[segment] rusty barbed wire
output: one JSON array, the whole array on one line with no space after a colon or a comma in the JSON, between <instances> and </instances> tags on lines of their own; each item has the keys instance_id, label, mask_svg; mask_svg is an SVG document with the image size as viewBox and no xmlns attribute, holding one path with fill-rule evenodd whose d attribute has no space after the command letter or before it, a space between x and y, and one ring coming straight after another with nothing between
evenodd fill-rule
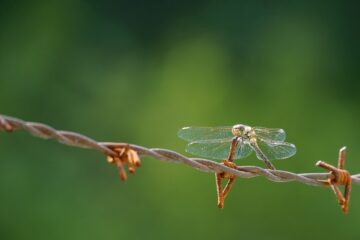
<instances>
[{"instance_id":1,"label":"rusty barbed wire","mask_svg":"<svg viewBox=\"0 0 360 240\"><path fill-rule=\"evenodd\" d=\"M129 163L129 171L134 172L136 167L140 166L140 161L137 157L137 154L144 156L148 156L161 161L180 163L187 165L201 171L217 173L227 173L242 178L250 178L262 176L271 181L278 182L289 182L294 181L313 186L329 186L329 183L345 185L345 183L340 181L335 181L340 170L343 171L342 169L334 169L328 173L295 173L287 171L266 169L255 166L237 166L233 168L211 160L199 158L189 158L181 154L171 150L158 148L149 148L127 143L103 142L98 142L88 137L78 133L67 131L57 130L45 124L33 122L29 122L16 118L4 115L0 115L0 129L9 132L22 129L32 134L33 136L45 139L54 139L63 144L76 147L87 148L93 149L104 153L108 158L108 163L116 163L119 169L120 175L124 181L127 177L123 165ZM349 176L348 181L356 184L360 184L360 173ZM341 151L345 151L345 147Z\"/></svg>"}]
</instances>

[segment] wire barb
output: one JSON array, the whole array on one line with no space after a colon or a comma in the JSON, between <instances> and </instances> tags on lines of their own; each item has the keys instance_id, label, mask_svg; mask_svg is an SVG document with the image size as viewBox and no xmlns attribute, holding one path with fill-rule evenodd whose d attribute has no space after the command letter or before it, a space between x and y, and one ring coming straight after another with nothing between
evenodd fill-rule
<instances>
[{"instance_id":1,"label":"wire barb","mask_svg":"<svg viewBox=\"0 0 360 240\"><path fill-rule=\"evenodd\" d=\"M345 214L348 213L349 203L350 200L351 184L352 181L351 176L348 171L344 169L346 154L346 147L344 147L340 149L339 153L338 162L338 166L337 168L327 163L322 161L318 161L315 166L318 166L330 171L330 175L328 179L324 181L327 185L329 185L335 194L342 209L342 210ZM345 186L344 196L339 189L338 186L342 186L341 185Z\"/></svg>"},{"instance_id":2,"label":"wire barb","mask_svg":"<svg viewBox=\"0 0 360 240\"><path fill-rule=\"evenodd\" d=\"M135 173L136 167L140 167L141 165L140 157L139 157L137 152L132 149L131 149L129 145L125 145L127 146L121 148L117 147L111 149L115 152L118 153L116 156L108 155L107 157L107 161L112 164L116 164L117 167L119 172L120 177L123 181L127 180L127 175L125 170L124 165L128 165L128 170L131 174Z\"/></svg>"},{"instance_id":3,"label":"wire barb","mask_svg":"<svg viewBox=\"0 0 360 240\"><path fill-rule=\"evenodd\" d=\"M124 166L128 165L129 172L134 172L136 167L140 166L140 156L148 156L161 161L170 162L181 163L204 172L223 173L231 174L229 176L244 178L250 178L262 176L273 182L289 182L294 181L313 186L329 186L329 179L331 179L332 186L341 185L343 177L342 173L345 156L345 151L340 151L342 161L339 161L339 166L333 173L331 169L328 173L295 173L287 171L266 169L255 166L242 166L230 167L214 161L200 158L189 158L172 150L156 148L148 148L134 144L106 142L99 142L80 134L73 132L57 130L47 125L39 123L28 122L15 118L3 115L0 115L0 131L3 130L9 132L22 129L32 134L33 136L48 139L52 138L63 144L76 147L89 148L101 152L107 156L108 162L116 165L118 169L121 179L125 180L127 176ZM348 190L345 189L344 197L347 201L347 205L343 207L343 211L347 212L350 194L350 183L360 184L360 173L351 176L346 174L349 183Z\"/></svg>"},{"instance_id":4,"label":"wire barb","mask_svg":"<svg viewBox=\"0 0 360 240\"><path fill-rule=\"evenodd\" d=\"M4 119L0 118L0 130L2 130L2 129L8 132L12 132L14 130L12 125L11 125L6 121Z\"/></svg>"}]
</instances>

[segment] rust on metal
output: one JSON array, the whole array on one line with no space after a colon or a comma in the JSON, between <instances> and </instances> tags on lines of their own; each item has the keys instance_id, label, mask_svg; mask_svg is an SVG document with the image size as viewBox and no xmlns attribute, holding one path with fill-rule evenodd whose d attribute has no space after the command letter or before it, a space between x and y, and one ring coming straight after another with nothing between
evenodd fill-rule
<instances>
[{"instance_id":1,"label":"rust on metal","mask_svg":"<svg viewBox=\"0 0 360 240\"><path fill-rule=\"evenodd\" d=\"M34 136L46 139L55 139L60 143L70 146L88 148L104 153L108 158L108 162L117 166L121 179L125 180L127 176L125 168L127 164L130 173L133 173L141 164L139 156L149 156L158 160L169 162L181 163L205 172L212 172L216 174L216 180L218 196L218 206L223 208L225 199L234 183L235 177L248 178L262 176L271 181L284 183L294 181L313 186L330 186L338 199L344 212L348 212L350 196L351 185L356 184L360 185L360 173L350 176L348 172L344 169L344 165L346 152L345 147L340 150L338 167L337 168L324 162L318 162L318 165L330 171L329 173L298 173L282 170L273 170L256 166L236 166L233 162L229 161L234 154L234 149L231 150L231 156L226 160L221 163L206 159L196 158L190 158L169 149L149 148L133 144L108 142L99 142L84 135L75 132L63 131L55 129L45 124L30 122L0 114L0 131L6 131L23 130L29 132ZM223 190L222 186L222 179L229 180ZM342 185L346 187L343 195L338 187Z\"/></svg>"},{"instance_id":2,"label":"rust on metal","mask_svg":"<svg viewBox=\"0 0 360 240\"><path fill-rule=\"evenodd\" d=\"M226 172L222 172L218 173L215 173L216 182L217 196L217 204L219 208L223 208L225 199L230 191L233 185L236 178L237 177L233 174ZM234 137L231 144L230 151L228 157L228 159L223 161L222 164L230 168L236 169L237 165L233 162L233 158L235 151L235 150L237 143L237 139L238 138ZM222 187L222 180L224 179L228 179L224 189Z\"/></svg>"},{"instance_id":3,"label":"rust on metal","mask_svg":"<svg viewBox=\"0 0 360 240\"><path fill-rule=\"evenodd\" d=\"M339 150L338 165L339 166L335 167L327 163L322 161L318 161L315 165L330 171L330 177L326 180L322 180L325 184L330 186L337 198L342 210L345 214L348 213L349 207L350 196L352 179L348 171L344 169L346 154L346 147L344 147ZM339 186L345 186L344 194L340 191Z\"/></svg>"},{"instance_id":4,"label":"rust on metal","mask_svg":"<svg viewBox=\"0 0 360 240\"><path fill-rule=\"evenodd\" d=\"M113 151L117 153L118 154L114 156L112 155L108 155L107 157L107 161L112 164L114 164L117 166L121 180L125 181L126 179L127 181L127 174L125 169L125 165L128 165L128 171L133 174L136 170L136 168L141 166L141 162L140 158L138 154L135 150L131 149L129 145L126 146L122 148L115 147L117 148L112 148Z\"/></svg>"},{"instance_id":5,"label":"rust on metal","mask_svg":"<svg viewBox=\"0 0 360 240\"><path fill-rule=\"evenodd\" d=\"M14 127L4 119L2 118L0 118L0 129L3 129L8 132L12 132L14 129Z\"/></svg>"}]
</instances>

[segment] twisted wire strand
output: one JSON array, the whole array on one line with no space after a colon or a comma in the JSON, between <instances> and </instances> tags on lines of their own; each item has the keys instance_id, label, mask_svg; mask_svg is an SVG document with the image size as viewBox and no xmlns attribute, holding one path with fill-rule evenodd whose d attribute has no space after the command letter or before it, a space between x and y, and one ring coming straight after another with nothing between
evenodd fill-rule
<instances>
[{"instance_id":1,"label":"twisted wire strand","mask_svg":"<svg viewBox=\"0 0 360 240\"><path fill-rule=\"evenodd\" d=\"M229 173L241 178L251 178L259 176L262 176L271 181L278 182L289 182L294 181L314 186L329 186L322 181L331 178L331 173L296 173L280 170L272 170L254 166L237 166L236 169L228 167L220 163L210 160L199 158L189 158L181 154L171 150L158 148L148 148L134 144L107 142L98 142L88 137L78 133L67 131L57 130L45 124L32 122L27 122L16 118L3 115L0 115L0 130L4 130L9 131L22 129L37 137L45 139L54 139L63 144L76 147L93 149L103 153L108 156L118 156L118 153L112 150L117 147L129 147L137 152L142 156L148 156L161 161L179 163L187 165L201 171L218 173L225 172ZM356 184L360 184L360 173L351 176L352 182Z\"/></svg>"}]
</instances>

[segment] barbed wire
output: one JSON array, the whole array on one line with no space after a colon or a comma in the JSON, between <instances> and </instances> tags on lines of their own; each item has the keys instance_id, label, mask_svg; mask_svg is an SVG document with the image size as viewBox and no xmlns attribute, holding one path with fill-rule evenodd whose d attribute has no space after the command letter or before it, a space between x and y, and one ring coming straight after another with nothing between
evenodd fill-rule
<instances>
[{"instance_id":1,"label":"barbed wire","mask_svg":"<svg viewBox=\"0 0 360 240\"><path fill-rule=\"evenodd\" d=\"M345 185L344 182L339 182L335 181L339 176L340 168L331 168L329 173L295 173L287 171L266 169L255 166L236 166L233 168L211 160L199 158L189 158L181 154L171 150L158 148L148 148L134 144L110 142L98 142L84 135L78 133L67 131L57 130L45 124L33 122L29 122L16 118L4 115L0 115L0 130L10 132L21 129L31 133L33 136L45 139L54 139L63 144L76 147L87 148L93 149L102 152L108 157L108 162L113 163L118 158L116 162L122 175L122 179L126 179L126 174L121 163L123 160L121 149L130 149L141 156L148 156L161 161L179 163L185 164L200 171L218 173L227 173L242 178L250 178L262 176L271 181L278 182L289 182L294 181L313 186L328 186L332 184ZM360 184L360 173L349 176L349 181L356 184ZM135 166L140 166L140 161L134 160L132 166L129 162L129 172L135 172ZM316 164L321 167L321 162ZM131 159L130 155L126 156ZM341 150L345 152L345 148Z\"/></svg>"}]
</instances>

